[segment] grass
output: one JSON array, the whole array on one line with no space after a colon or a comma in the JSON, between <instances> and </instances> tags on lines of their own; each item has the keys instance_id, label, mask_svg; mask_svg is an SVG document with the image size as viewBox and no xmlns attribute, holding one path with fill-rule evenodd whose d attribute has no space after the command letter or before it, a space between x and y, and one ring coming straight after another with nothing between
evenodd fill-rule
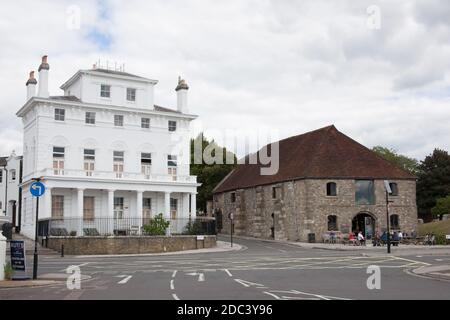
<instances>
[{"instance_id":1,"label":"grass","mask_svg":"<svg viewBox=\"0 0 450 320\"><path fill-rule=\"evenodd\" d=\"M446 243L445 239L445 235L450 235L450 220L446 220L444 221L438 221L429 223L421 224L420 224L418 228L418 232L420 236L424 236L428 234L434 233L436 236L437 244L444 244Z\"/></svg>"}]
</instances>

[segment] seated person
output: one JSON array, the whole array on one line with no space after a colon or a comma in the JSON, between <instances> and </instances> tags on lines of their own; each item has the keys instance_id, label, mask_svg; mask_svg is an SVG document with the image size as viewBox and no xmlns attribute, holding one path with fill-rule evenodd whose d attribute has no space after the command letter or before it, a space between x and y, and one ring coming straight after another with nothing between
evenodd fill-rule
<instances>
[{"instance_id":1,"label":"seated person","mask_svg":"<svg viewBox=\"0 0 450 320\"><path fill-rule=\"evenodd\" d=\"M361 230L358 234L357 239L358 241L361 245L365 245L365 238L362 233Z\"/></svg>"},{"instance_id":2,"label":"seated person","mask_svg":"<svg viewBox=\"0 0 450 320\"><path fill-rule=\"evenodd\" d=\"M393 245L394 246L398 246L399 240L400 242L399 234L396 232L395 231L392 237Z\"/></svg>"},{"instance_id":3,"label":"seated person","mask_svg":"<svg viewBox=\"0 0 450 320\"><path fill-rule=\"evenodd\" d=\"M349 243L351 243L355 244L356 240L355 242L355 238L353 232L350 232L348 236Z\"/></svg>"}]
</instances>

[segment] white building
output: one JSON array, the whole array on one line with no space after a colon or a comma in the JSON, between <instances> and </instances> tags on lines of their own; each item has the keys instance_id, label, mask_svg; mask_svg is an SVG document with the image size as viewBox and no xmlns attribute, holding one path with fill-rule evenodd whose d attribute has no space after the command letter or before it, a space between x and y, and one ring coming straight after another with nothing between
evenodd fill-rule
<instances>
[{"instance_id":1,"label":"white building","mask_svg":"<svg viewBox=\"0 0 450 320\"><path fill-rule=\"evenodd\" d=\"M14 151L7 157L0 157L0 216L2 221L11 222L16 229L20 224L20 211L21 203L20 205L21 192L20 188L22 168L22 156L17 156Z\"/></svg>"},{"instance_id":2,"label":"white building","mask_svg":"<svg viewBox=\"0 0 450 320\"><path fill-rule=\"evenodd\" d=\"M59 223L69 232L84 235L94 228L100 234L114 234L131 231L140 232L145 221L156 214L163 213L166 219L172 219L171 232L180 232L177 220L195 215L197 182L195 176L190 176L190 122L197 117L188 113L187 104L188 87L184 80L179 79L177 89L177 110L154 105L154 87L157 81L119 71L96 68L79 71L61 86L64 96L50 96L48 91L49 65L45 55L39 68L39 87L36 95L37 82L32 71L27 84L27 102L16 114L22 118L24 128L23 171L22 233L34 238L36 199L31 196L29 188L33 178L41 178L46 187L46 191L39 201L39 220L52 219L53 228Z\"/></svg>"}]
</instances>

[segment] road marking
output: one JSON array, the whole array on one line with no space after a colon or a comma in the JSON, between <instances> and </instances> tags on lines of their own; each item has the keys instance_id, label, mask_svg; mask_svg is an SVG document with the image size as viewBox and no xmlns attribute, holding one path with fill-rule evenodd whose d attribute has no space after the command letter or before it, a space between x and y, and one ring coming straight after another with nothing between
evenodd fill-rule
<instances>
[{"instance_id":1,"label":"road marking","mask_svg":"<svg viewBox=\"0 0 450 320\"><path fill-rule=\"evenodd\" d=\"M122 275L118 276L115 277L121 277L125 279L123 279L117 283L120 284L125 284L133 277L130 275Z\"/></svg>"},{"instance_id":2,"label":"road marking","mask_svg":"<svg viewBox=\"0 0 450 320\"><path fill-rule=\"evenodd\" d=\"M227 276L232 277L232 275L228 269L224 269L224 271L229 275Z\"/></svg>"},{"instance_id":3,"label":"road marking","mask_svg":"<svg viewBox=\"0 0 450 320\"><path fill-rule=\"evenodd\" d=\"M436 261L440 262L444 260L442 259L435 259L435 261Z\"/></svg>"},{"instance_id":4,"label":"road marking","mask_svg":"<svg viewBox=\"0 0 450 320\"><path fill-rule=\"evenodd\" d=\"M410 262L411 263L418 263L427 265L431 265L429 263L418 261L413 260L399 257L394 256L395 259L398 259Z\"/></svg>"},{"instance_id":5,"label":"road marking","mask_svg":"<svg viewBox=\"0 0 450 320\"><path fill-rule=\"evenodd\" d=\"M178 296L176 294L172 294L172 297L176 300L180 300Z\"/></svg>"},{"instance_id":6,"label":"road marking","mask_svg":"<svg viewBox=\"0 0 450 320\"><path fill-rule=\"evenodd\" d=\"M419 255L415 257L420 258L423 257Z\"/></svg>"},{"instance_id":7,"label":"road marking","mask_svg":"<svg viewBox=\"0 0 450 320\"><path fill-rule=\"evenodd\" d=\"M204 273L203 273L191 272L193 273L188 273L185 275L198 276L198 281L200 282L204 282L205 280L205 278Z\"/></svg>"},{"instance_id":8,"label":"road marking","mask_svg":"<svg viewBox=\"0 0 450 320\"><path fill-rule=\"evenodd\" d=\"M264 284L255 283L248 281L240 279L234 279L234 281L235 281L246 287L249 287L254 286L258 288L268 288L263 285Z\"/></svg>"},{"instance_id":9,"label":"road marking","mask_svg":"<svg viewBox=\"0 0 450 320\"><path fill-rule=\"evenodd\" d=\"M174 290L174 282L173 278L170 282L170 289L173 290Z\"/></svg>"},{"instance_id":10,"label":"road marking","mask_svg":"<svg viewBox=\"0 0 450 320\"><path fill-rule=\"evenodd\" d=\"M78 268L85 266L89 264L91 262L87 262L79 265L75 265L75 267L80 267ZM68 269L68 268L69 267L65 268L59 271L64 272Z\"/></svg>"},{"instance_id":11,"label":"road marking","mask_svg":"<svg viewBox=\"0 0 450 320\"><path fill-rule=\"evenodd\" d=\"M175 270L174 272L173 270L172 277L172 278L176 278L175 277L177 273L177 270Z\"/></svg>"}]
</instances>

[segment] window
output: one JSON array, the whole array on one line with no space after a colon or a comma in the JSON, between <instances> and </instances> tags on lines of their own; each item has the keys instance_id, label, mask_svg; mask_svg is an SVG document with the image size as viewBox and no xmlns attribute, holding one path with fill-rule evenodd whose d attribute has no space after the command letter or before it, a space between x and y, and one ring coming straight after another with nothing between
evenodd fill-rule
<instances>
[{"instance_id":1,"label":"window","mask_svg":"<svg viewBox=\"0 0 450 320\"><path fill-rule=\"evenodd\" d=\"M170 201L170 207L171 215L171 219L176 219L177 214L178 200L179 199L171 198Z\"/></svg>"},{"instance_id":2,"label":"window","mask_svg":"<svg viewBox=\"0 0 450 320\"><path fill-rule=\"evenodd\" d=\"M110 98L111 94L111 86L109 85L102 84L101 86L100 95L101 97L106 98Z\"/></svg>"},{"instance_id":3,"label":"window","mask_svg":"<svg viewBox=\"0 0 450 320\"><path fill-rule=\"evenodd\" d=\"M328 182L330 183L327 183L326 188L327 186L327 196L336 196L337 194L337 190L336 183L332 182Z\"/></svg>"},{"instance_id":4,"label":"window","mask_svg":"<svg viewBox=\"0 0 450 320\"><path fill-rule=\"evenodd\" d=\"M337 225L337 216L335 215L329 215L328 218L328 231L336 231L338 230Z\"/></svg>"},{"instance_id":5,"label":"window","mask_svg":"<svg viewBox=\"0 0 450 320\"><path fill-rule=\"evenodd\" d=\"M397 183L389 183L389 185L391 189L391 191L392 191L390 195L393 196L398 196L398 187Z\"/></svg>"},{"instance_id":6,"label":"window","mask_svg":"<svg viewBox=\"0 0 450 320\"><path fill-rule=\"evenodd\" d=\"M84 169L86 173L86 176L92 176L93 172L95 169L95 150L93 149L84 149Z\"/></svg>"},{"instance_id":7,"label":"window","mask_svg":"<svg viewBox=\"0 0 450 320\"><path fill-rule=\"evenodd\" d=\"M114 197L114 219L121 219L123 218L124 210L124 198L122 197Z\"/></svg>"},{"instance_id":8,"label":"window","mask_svg":"<svg viewBox=\"0 0 450 320\"><path fill-rule=\"evenodd\" d=\"M95 124L95 114L96 116L95 112L86 112L85 121L86 124Z\"/></svg>"},{"instance_id":9,"label":"window","mask_svg":"<svg viewBox=\"0 0 450 320\"><path fill-rule=\"evenodd\" d=\"M177 127L177 122L175 121L169 121L168 124L168 128L170 132L175 132Z\"/></svg>"},{"instance_id":10,"label":"window","mask_svg":"<svg viewBox=\"0 0 450 320\"><path fill-rule=\"evenodd\" d=\"M52 195L52 212L51 212L53 220L54 219L62 219L64 215L64 196L58 195Z\"/></svg>"},{"instance_id":11,"label":"window","mask_svg":"<svg viewBox=\"0 0 450 320\"><path fill-rule=\"evenodd\" d=\"M4 182L3 181L3 170L0 170L0 183Z\"/></svg>"},{"instance_id":12,"label":"window","mask_svg":"<svg viewBox=\"0 0 450 320\"><path fill-rule=\"evenodd\" d=\"M16 170L12 169L10 172L11 176L11 181L15 181L16 179Z\"/></svg>"},{"instance_id":13,"label":"window","mask_svg":"<svg viewBox=\"0 0 450 320\"><path fill-rule=\"evenodd\" d=\"M356 204L361 205L371 205L375 204L374 185L374 184L373 180L356 180L355 183L355 198Z\"/></svg>"},{"instance_id":14,"label":"window","mask_svg":"<svg viewBox=\"0 0 450 320\"><path fill-rule=\"evenodd\" d=\"M281 188L279 187L272 187L272 199L278 199L280 195Z\"/></svg>"},{"instance_id":15,"label":"window","mask_svg":"<svg viewBox=\"0 0 450 320\"><path fill-rule=\"evenodd\" d=\"M231 196L231 201L232 203L236 202L236 193L234 192L232 192L230 198Z\"/></svg>"},{"instance_id":16,"label":"window","mask_svg":"<svg viewBox=\"0 0 450 320\"><path fill-rule=\"evenodd\" d=\"M150 179L151 171L151 163L152 165L151 153L141 153L141 173L145 175L146 179Z\"/></svg>"},{"instance_id":17,"label":"window","mask_svg":"<svg viewBox=\"0 0 450 320\"><path fill-rule=\"evenodd\" d=\"M173 155L168 155L168 164L167 162L168 169L168 173L171 177L172 176L173 181L176 181L177 179L177 156Z\"/></svg>"},{"instance_id":18,"label":"window","mask_svg":"<svg viewBox=\"0 0 450 320\"><path fill-rule=\"evenodd\" d=\"M399 216L396 214L394 214L390 216L390 224L392 229L399 229L400 225L399 227Z\"/></svg>"},{"instance_id":19,"label":"window","mask_svg":"<svg viewBox=\"0 0 450 320\"><path fill-rule=\"evenodd\" d=\"M132 88L127 88L127 101L133 101L133 103L136 99L136 89Z\"/></svg>"},{"instance_id":20,"label":"window","mask_svg":"<svg viewBox=\"0 0 450 320\"><path fill-rule=\"evenodd\" d=\"M86 220L94 220L95 215L94 208L95 198L90 196L86 196L84 197L83 212L83 219Z\"/></svg>"},{"instance_id":21,"label":"window","mask_svg":"<svg viewBox=\"0 0 450 320\"><path fill-rule=\"evenodd\" d=\"M124 116L122 115L114 115L114 124L115 126L119 126L122 127L123 125L124 120Z\"/></svg>"},{"instance_id":22,"label":"window","mask_svg":"<svg viewBox=\"0 0 450 320\"><path fill-rule=\"evenodd\" d=\"M65 148L63 147L53 147L53 163L54 175L64 175L64 166Z\"/></svg>"},{"instance_id":23,"label":"window","mask_svg":"<svg viewBox=\"0 0 450 320\"><path fill-rule=\"evenodd\" d=\"M55 108L54 115L54 119L57 121L65 121L65 109Z\"/></svg>"},{"instance_id":24,"label":"window","mask_svg":"<svg viewBox=\"0 0 450 320\"><path fill-rule=\"evenodd\" d=\"M114 151L113 154L113 170L116 174L116 178L121 178L123 177L124 157L124 152L122 151Z\"/></svg>"},{"instance_id":25,"label":"window","mask_svg":"<svg viewBox=\"0 0 450 320\"><path fill-rule=\"evenodd\" d=\"M144 128L149 129L150 127L150 119L148 118L141 118L141 128Z\"/></svg>"},{"instance_id":26,"label":"window","mask_svg":"<svg viewBox=\"0 0 450 320\"><path fill-rule=\"evenodd\" d=\"M148 224L151 217L151 198L143 198L143 217L145 220L144 224Z\"/></svg>"}]
</instances>

